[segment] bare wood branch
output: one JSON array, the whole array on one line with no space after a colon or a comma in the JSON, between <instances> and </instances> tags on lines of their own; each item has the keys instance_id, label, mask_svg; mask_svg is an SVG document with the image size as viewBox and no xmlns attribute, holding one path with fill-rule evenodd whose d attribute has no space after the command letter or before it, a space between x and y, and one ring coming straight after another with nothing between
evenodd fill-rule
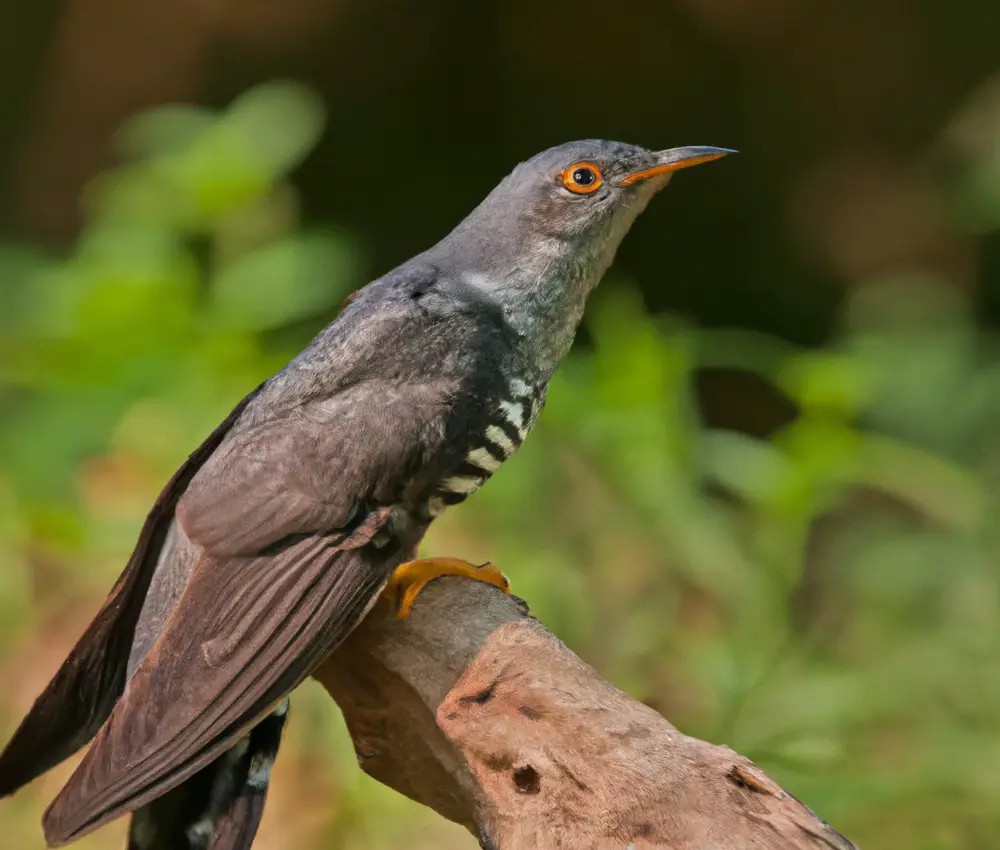
<instances>
[{"instance_id":1,"label":"bare wood branch","mask_svg":"<svg viewBox=\"0 0 1000 850\"><path fill-rule=\"evenodd\" d=\"M374 778L473 831L484 847L502 850L658 847L678 850L846 850L854 847L751 763L729 749L683 735L656 712L611 686L528 614L522 603L490 586L466 579L445 578L434 581L420 596L409 619L399 621L382 602L316 675L343 711L362 768Z\"/></svg>"}]
</instances>

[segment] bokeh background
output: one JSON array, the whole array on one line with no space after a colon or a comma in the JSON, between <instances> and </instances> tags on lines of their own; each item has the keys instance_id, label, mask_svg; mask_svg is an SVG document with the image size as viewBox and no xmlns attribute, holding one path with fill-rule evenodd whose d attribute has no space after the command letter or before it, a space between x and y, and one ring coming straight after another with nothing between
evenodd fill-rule
<instances>
[{"instance_id":1,"label":"bokeh background","mask_svg":"<svg viewBox=\"0 0 1000 850\"><path fill-rule=\"evenodd\" d=\"M440 238L521 158L578 136L614 138L656 147L704 143L739 148L741 155L678 176L629 235L531 440L482 493L438 522L424 549L499 564L542 619L613 682L657 708L686 732L739 749L863 846L942 850L996 846L1000 838L1000 338L1000 6L988 0L619 0L611 5L590 0L281 0L8 0L0 5L0 728L6 736L77 638L124 563L146 510L176 465L247 391L289 359L333 314L349 292ZM295 703L258 848L473 848L469 835L360 775L337 712L315 685L304 686ZM69 771L67 764L0 806L0 845L20 850L42 848L38 816ZM122 823L81 842L81 850L123 847Z\"/></svg>"}]
</instances>

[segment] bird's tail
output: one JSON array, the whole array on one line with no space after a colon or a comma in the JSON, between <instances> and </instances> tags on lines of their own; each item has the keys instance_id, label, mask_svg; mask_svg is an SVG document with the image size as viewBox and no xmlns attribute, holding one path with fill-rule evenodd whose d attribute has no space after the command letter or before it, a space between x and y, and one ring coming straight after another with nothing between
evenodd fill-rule
<instances>
[{"instance_id":1,"label":"bird's tail","mask_svg":"<svg viewBox=\"0 0 1000 850\"><path fill-rule=\"evenodd\" d=\"M213 762L166 794L134 812L130 825L128 850L250 850L263 812L271 771L288 711L287 698L245 738Z\"/></svg>"}]
</instances>

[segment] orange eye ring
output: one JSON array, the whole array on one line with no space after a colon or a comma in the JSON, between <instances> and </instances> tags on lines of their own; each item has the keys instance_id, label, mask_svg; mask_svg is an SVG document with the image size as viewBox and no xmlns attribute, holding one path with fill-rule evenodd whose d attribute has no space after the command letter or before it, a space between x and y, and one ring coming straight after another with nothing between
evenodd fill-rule
<instances>
[{"instance_id":1,"label":"orange eye ring","mask_svg":"<svg viewBox=\"0 0 1000 850\"><path fill-rule=\"evenodd\" d=\"M598 190L604 184L600 169L595 163L585 161L576 163L564 170L560 176L560 181L564 187L577 194L589 194Z\"/></svg>"}]
</instances>

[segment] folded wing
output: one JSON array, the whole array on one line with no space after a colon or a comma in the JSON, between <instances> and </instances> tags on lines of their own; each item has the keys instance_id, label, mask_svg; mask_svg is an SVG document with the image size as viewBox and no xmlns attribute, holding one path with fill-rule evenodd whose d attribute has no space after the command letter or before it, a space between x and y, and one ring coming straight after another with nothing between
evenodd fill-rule
<instances>
[{"instance_id":1,"label":"folded wing","mask_svg":"<svg viewBox=\"0 0 1000 850\"><path fill-rule=\"evenodd\" d=\"M0 796L8 795L70 756L92 738L109 715L125 684L127 664L140 614L178 499L203 463L223 440L237 418L260 388L241 402L226 419L191 455L166 486L149 513L132 556L101 609L23 721L0 756Z\"/></svg>"},{"instance_id":2,"label":"folded wing","mask_svg":"<svg viewBox=\"0 0 1000 850\"><path fill-rule=\"evenodd\" d=\"M423 385L402 387L369 382L351 388L342 398L297 406L291 414L231 432L190 484L176 511L179 528L202 552L175 609L126 686L121 697L84 760L46 814L43 824L50 844L63 844L166 793L226 752L301 682L364 616L395 567L417 541L392 536L385 546L370 542L392 515L390 508L416 470L433 457L445 430L439 389ZM360 522L364 534L351 533Z\"/></svg>"}]
</instances>

